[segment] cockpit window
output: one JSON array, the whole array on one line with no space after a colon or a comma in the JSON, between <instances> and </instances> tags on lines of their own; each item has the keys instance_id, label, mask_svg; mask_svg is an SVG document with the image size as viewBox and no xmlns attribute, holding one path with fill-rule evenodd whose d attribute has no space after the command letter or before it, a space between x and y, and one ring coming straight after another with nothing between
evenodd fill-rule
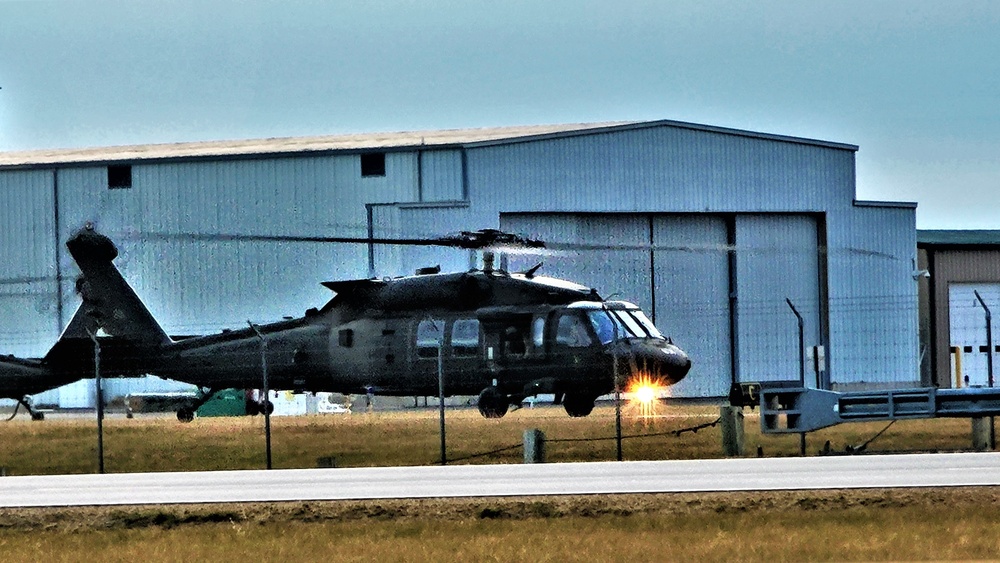
<instances>
[{"instance_id":1,"label":"cockpit window","mask_svg":"<svg viewBox=\"0 0 1000 563\"><path fill-rule=\"evenodd\" d=\"M587 312L588 318L602 344L607 344L614 340L616 329L618 338L646 337L661 338L663 337L649 319L640 310L603 309L599 310L591 310Z\"/></svg>"},{"instance_id":2,"label":"cockpit window","mask_svg":"<svg viewBox=\"0 0 1000 563\"><path fill-rule=\"evenodd\" d=\"M651 337L656 338L663 338L662 334L659 331L646 315L640 310L629 311L629 313L644 327Z\"/></svg>"},{"instance_id":3,"label":"cockpit window","mask_svg":"<svg viewBox=\"0 0 1000 563\"><path fill-rule=\"evenodd\" d=\"M605 310L592 310L587 312L588 318L602 344L607 344L613 341L617 332L618 339L629 335L627 330L618 319L611 315Z\"/></svg>"},{"instance_id":4,"label":"cockpit window","mask_svg":"<svg viewBox=\"0 0 1000 563\"><path fill-rule=\"evenodd\" d=\"M558 318L556 343L571 347L584 347L589 346L592 342L591 336L587 332L583 319L578 315L574 314L564 314Z\"/></svg>"},{"instance_id":5,"label":"cockpit window","mask_svg":"<svg viewBox=\"0 0 1000 563\"><path fill-rule=\"evenodd\" d=\"M637 320L631 316L629 311L621 310L614 310L613 313L628 329L632 336L641 337L646 337L647 334L643 327L639 324Z\"/></svg>"}]
</instances>

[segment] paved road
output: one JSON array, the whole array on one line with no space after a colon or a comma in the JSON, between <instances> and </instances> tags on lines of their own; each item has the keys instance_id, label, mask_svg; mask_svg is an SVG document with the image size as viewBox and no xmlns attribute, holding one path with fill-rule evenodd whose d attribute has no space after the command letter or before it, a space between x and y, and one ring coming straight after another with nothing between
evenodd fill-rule
<instances>
[{"instance_id":1,"label":"paved road","mask_svg":"<svg viewBox=\"0 0 1000 563\"><path fill-rule=\"evenodd\" d=\"M319 469L6 477L0 478L0 507L105 505L409 498L678 492L905 487L940 487L1000 484L1000 453L959 453L953 454L872 455L848 457L826 457L636 462L563 463L559 464Z\"/></svg>"}]
</instances>

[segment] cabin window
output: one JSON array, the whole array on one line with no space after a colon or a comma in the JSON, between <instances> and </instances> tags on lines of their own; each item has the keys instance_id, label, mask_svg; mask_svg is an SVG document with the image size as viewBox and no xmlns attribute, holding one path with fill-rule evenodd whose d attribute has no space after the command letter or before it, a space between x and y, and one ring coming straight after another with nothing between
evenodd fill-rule
<instances>
[{"instance_id":1,"label":"cabin window","mask_svg":"<svg viewBox=\"0 0 1000 563\"><path fill-rule=\"evenodd\" d=\"M444 331L444 320L421 320L417 327L416 336L416 340L417 356L424 358L428 358L437 357L439 345L441 341Z\"/></svg>"},{"instance_id":2,"label":"cabin window","mask_svg":"<svg viewBox=\"0 0 1000 563\"><path fill-rule=\"evenodd\" d=\"M565 314L559 317L557 328L557 343L570 347L584 347L589 346L592 342L591 336L587 331L585 322L579 315L573 314Z\"/></svg>"},{"instance_id":3,"label":"cabin window","mask_svg":"<svg viewBox=\"0 0 1000 563\"><path fill-rule=\"evenodd\" d=\"M107 180L109 189L130 189L132 186L132 167L128 165L112 165L107 167Z\"/></svg>"},{"instance_id":4,"label":"cabin window","mask_svg":"<svg viewBox=\"0 0 1000 563\"><path fill-rule=\"evenodd\" d=\"M536 317L532 323L532 343L537 350L541 350L544 345L545 317Z\"/></svg>"},{"instance_id":5,"label":"cabin window","mask_svg":"<svg viewBox=\"0 0 1000 563\"><path fill-rule=\"evenodd\" d=\"M375 153L365 153L360 155L361 177L383 177L386 175L385 162L386 153L380 152Z\"/></svg>"},{"instance_id":6,"label":"cabin window","mask_svg":"<svg viewBox=\"0 0 1000 563\"><path fill-rule=\"evenodd\" d=\"M338 339L340 347L350 348L353 344L353 329L343 329L339 331Z\"/></svg>"},{"instance_id":7,"label":"cabin window","mask_svg":"<svg viewBox=\"0 0 1000 563\"><path fill-rule=\"evenodd\" d=\"M453 356L474 356L478 353L480 338L480 324L478 319L460 319L455 321L452 326L451 343Z\"/></svg>"}]
</instances>

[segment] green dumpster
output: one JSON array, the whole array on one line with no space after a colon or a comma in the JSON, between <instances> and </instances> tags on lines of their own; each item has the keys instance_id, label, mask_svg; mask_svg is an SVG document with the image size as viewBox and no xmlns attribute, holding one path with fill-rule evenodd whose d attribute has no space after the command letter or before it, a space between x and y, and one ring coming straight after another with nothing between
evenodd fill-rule
<instances>
[{"instance_id":1,"label":"green dumpster","mask_svg":"<svg viewBox=\"0 0 1000 563\"><path fill-rule=\"evenodd\" d=\"M199 407L196 412L198 417L241 416L247 415L246 404L246 395L244 391L239 389L225 389L214 393L212 397Z\"/></svg>"}]
</instances>

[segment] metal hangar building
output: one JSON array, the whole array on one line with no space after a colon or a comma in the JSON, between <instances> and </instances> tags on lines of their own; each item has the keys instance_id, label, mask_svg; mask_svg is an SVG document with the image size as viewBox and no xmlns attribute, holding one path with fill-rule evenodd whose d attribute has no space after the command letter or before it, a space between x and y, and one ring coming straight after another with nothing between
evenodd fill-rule
<instances>
[{"instance_id":1,"label":"metal hangar building","mask_svg":"<svg viewBox=\"0 0 1000 563\"><path fill-rule=\"evenodd\" d=\"M331 297L319 281L410 274L418 267L439 264L445 269L469 269L469 252L436 248L406 248L345 244L183 240L165 235L190 233L325 236L425 237L481 228L498 228L549 241L586 243L595 249L540 257L513 254L505 258L512 272L544 261L541 272L595 287L603 296L635 302L693 359L694 368L671 392L680 397L726 396L732 381L804 379L808 386L841 389L911 385L919 383L915 203L858 201L855 196L855 145L663 120L656 121L392 133L0 153L0 258L5 267L0 306L0 353L39 357L52 345L80 302L73 289L77 271L63 243L88 221L115 240L122 252L116 264L169 334L203 334L302 313Z\"/></svg>"}]
</instances>

